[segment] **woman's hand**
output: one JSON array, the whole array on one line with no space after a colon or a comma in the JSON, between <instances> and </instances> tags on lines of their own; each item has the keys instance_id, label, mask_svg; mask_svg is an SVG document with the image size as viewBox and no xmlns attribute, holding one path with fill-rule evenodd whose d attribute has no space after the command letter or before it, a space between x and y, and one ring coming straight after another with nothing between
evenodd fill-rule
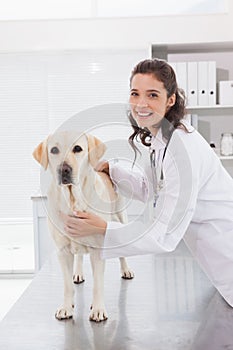
<instances>
[{"instance_id":1,"label":"woman's hand","mask_svg":"<svg viewBox=\"0 0 233 350\"><path fill-rule=\"evenodd\" d=\"M108 176L109 174L109 164L108 162L103 160L104 161L100 161L95 167L95 170L99 172L103 172L107 174Z\"/></svg>"},{"instance_id":2,"label":"woman's hand","mask_svg":"<svg viewBox=\"0 0 233 350\"><path fill-rule=\"evenodd\" d=\"M78 212L74 212L73 216L66 215L62 213L60 214L61 218L64 223L64 228L66 233L74 237L83 237L95 234L100 234L104 235L106 231L107 224L105 220L104 220L98 216L92 213L77 211Z\"/></svg>"}]
</instances>

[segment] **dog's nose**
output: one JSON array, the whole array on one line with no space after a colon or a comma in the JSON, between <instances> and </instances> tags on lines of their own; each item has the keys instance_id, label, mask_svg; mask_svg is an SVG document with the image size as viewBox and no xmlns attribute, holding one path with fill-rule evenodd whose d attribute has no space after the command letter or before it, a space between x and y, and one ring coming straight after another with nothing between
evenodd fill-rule
<instances>
[{"instance_id":1,"label":"dog's nose","mask_svg":"<svg viewBox=\"0 0 233 350\"><path fill-rule=\"evenodd\" d=\"M60 167L58 170L59 182L61 184L71 184L72 182L72 167L68 164L64 162Z\"/></svg>"},{"instance_id":2,"label":"dog's nose","mask_svg":"<svg viewBox=\"0 0 233 350\"><path fill-rule=\"evenodd\" d=\"M71 174L72 170L71 165L70 167L67 163L63 163L62 168L62 174L67 175Z\"/></svg>"}]
</instances>

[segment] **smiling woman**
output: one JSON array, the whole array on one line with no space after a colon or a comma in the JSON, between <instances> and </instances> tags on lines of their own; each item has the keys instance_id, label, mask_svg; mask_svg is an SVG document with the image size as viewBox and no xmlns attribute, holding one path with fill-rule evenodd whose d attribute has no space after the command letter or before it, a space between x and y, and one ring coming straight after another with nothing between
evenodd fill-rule
<instances>
[{"instance_id":1,"label":"smiling woman","mask_svg":"<svg viewBox=\"0 0 233 350\"><path fill-rule=\"evenodd\" d=\"M132 78L131 85L131 90L129 102L130 102L132 116L140 127L147 127L154 136L155 136L165 113L169 108L175 104L176 97L175 93L168 97L167 92L162 81L160 81L152 74L142 74L138 73Z\"/></svg>"},{"instance_id":2,"label":"smiling woman","mask_svg":"<svg viewBox=\"0 0 233 350\"><path fill-rule=\"evenodd\" d=\"M155 59L153 60L143 60L133 69L130 80L130 98L129 96L130 109L128 117L133 128L134 132L129 138L130 145L131 145L135 152L135 160L137 148L133 141L139 136L144 146L149 146L150 144L151 135L155 136L161 126L162 133L165 139L169 140L172 133L177 127L183 128L182 123L179 122L185 116L185 98L183 90L178 87L174 71L171 66L167 64L164 60Z\"/></svg>"},{"instance_id":3,"label":"smiling woman","mask_svg":"<svg viewBox=\"0 0 233 350\"><path fill-rule=\"evenodd\" d=\"M129 117L134 131L129 140L134 146L134 137L139 136L143 144L150 147L148 153L155 155L151 158L151 170L145 168L145 174L137 174L132 168L128 171L117 164L109 164L109 173L113 183L120 192L149 204L153 199L153 213L150 219L144 222L136 220L127 224L106 221L101 227L104 240L102 255L104 259L122 256L130 256L144 254L155 254L172 253L183 238L212 282L228 303L233 307L232 250L233 224L232 214L233 204L233 182L231 177L224 169L217 156L206 141L184 118L184 97L177 84L173 69L166 61L154 58L141 61L134 68L131 75L130 84L131 88ZM72 217L72 231L68 226L66 232L77 237L84 237L94 233L97 222L96 216L88 213L88 224L83 220L80 228L81 211ZM69 214L64 222L69 222ZM162 119L158 118L157 108ZM90 234L90 224L93 228Z\"/></svg>"}]
</instances>

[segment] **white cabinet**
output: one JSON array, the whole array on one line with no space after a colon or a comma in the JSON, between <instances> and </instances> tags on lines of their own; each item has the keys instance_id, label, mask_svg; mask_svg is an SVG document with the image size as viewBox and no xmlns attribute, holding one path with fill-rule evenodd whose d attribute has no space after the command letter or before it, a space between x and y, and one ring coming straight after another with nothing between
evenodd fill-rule
<instances>
[{"instance_id":1,"label":"white cabinet","mask_svg":"<svg viewBox=\"0 0 233 350\"><path fill-rule=\"evenodd\" d=\"M47 221L47 210L46 208L47 204L47 200L46 196L36 195L31 196L33 208L33 219L34 241L35 265L35 272L38 272L39 270L49 257L55 247L52 240L51 236L48 230Z\"/></svg>"},{"instance_id":2,"label":"white cabinet","mask_svg":"<svg viewBox=\"0 0 233 350\"><path fill-rule=\"evenodd\" d=\"M197 116L197 120L199 118L201 123L202 117L208 117L212 118L217 116L217 117L221 115L225 117L225 116L229 116L229 121L231 125L231 130L233 133L233 105L225 106L218 105L214 106L188 106L187 108L187 112L192 115L193 114ZM220 139L218 139L217 148L217 153L219 154L219 158L222 160L233 160L233 156L221 156L219 151L220 147L219 145ZM202 132L201 127L198 127L199 131ZM225 130L224 126L222 126L222 130ZM211 140L207 140L208 142L213 141Z\"/></svg>"},{"instance_id":3,"label":"white cabinet","mask_svg":"<svg viewBox=\"0 0 233 350\"><path fill-rule=\"evenodd\" d=\"M217 75L216 73L217 83L217 104L213 106L187 106L187 113L196 116L196 124L199 131L209 143L214 142L218 151L220 144L221 134L225 132L233 132L233 95L232 98L232 104L222 106L218 104L218 82L221 80L233 80L233 68L232 64L233 58L233 42L228 42L224 43L210 43L178 44L152 45L152 57L156 57L164 59L170 62L181 62L216 61ZM229 157L220 157L224 165L233 177L233 156Z\"/></svg>"}]
</instances>

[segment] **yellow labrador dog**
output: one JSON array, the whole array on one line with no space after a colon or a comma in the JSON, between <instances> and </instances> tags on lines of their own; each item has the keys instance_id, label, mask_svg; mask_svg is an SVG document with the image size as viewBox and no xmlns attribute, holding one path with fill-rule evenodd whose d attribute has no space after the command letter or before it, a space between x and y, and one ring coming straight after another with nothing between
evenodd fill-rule
<instances>
[{"instance_id":1,"label":"yellow labrador dog","mask_svg":"<svg viewBox=\"0 0 233 350\"><path fill-rule=\"evenodd\" d=\"M50 136L43 142L38 145L33 154L34 158L46 169L48 168L53 176L48 194L48 221L50 230L58 251L58 255L64 279L64 303L56 312L55 317L60 320L73 317L74 297L73 283L80 283L84 281L82 264L83 260L83 254L90 253L91 262L93 273L93 298L91 306L90 320L98 322L108 319L104 303L104 260L101 259L100 253L100 249L103 243L103 237L99 234L83 238L74 238L67 235L64 231L64 225L61 219L60 213L72 215L74 210L86 211L94 213L100 216L107 221L118 221L125 223L127 219L126 212L122 210L123 206L122 199L115 191L108 175L102 172L97 172L93 169L104 153L106 146L98 139L91 135L85 134L81 134L71 131L66 131L62 132L58 132ZM134 277L133 273L128 267L125 258L120 258L121 270L123 278L130 279Z\"/></svg>"}]
</instances>

